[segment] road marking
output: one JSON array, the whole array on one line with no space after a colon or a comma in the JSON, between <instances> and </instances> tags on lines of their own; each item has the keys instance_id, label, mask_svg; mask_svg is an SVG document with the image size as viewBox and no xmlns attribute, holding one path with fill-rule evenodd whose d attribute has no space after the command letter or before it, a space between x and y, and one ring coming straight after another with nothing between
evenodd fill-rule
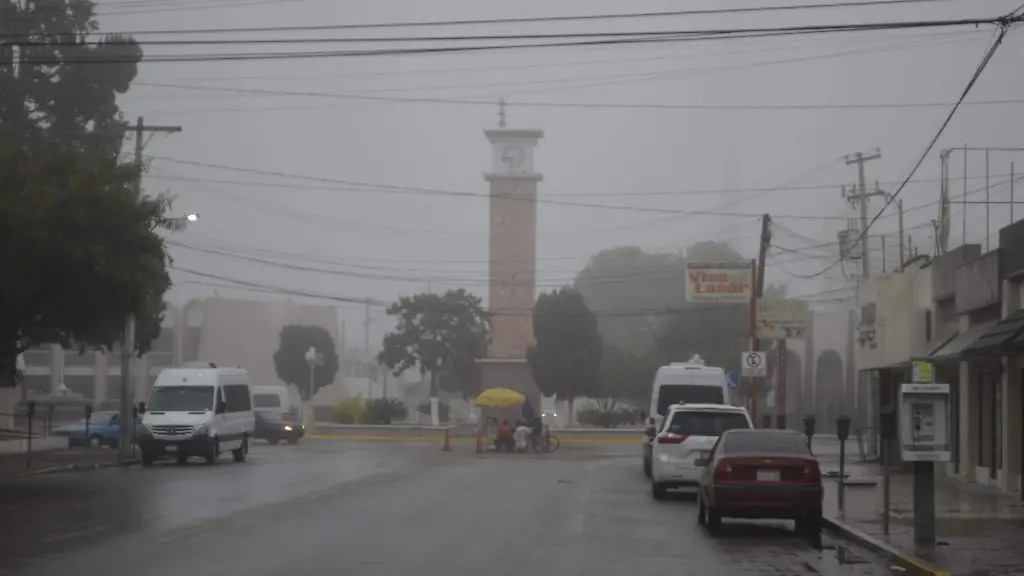
<instances>
[{"instance_id":1,"label":"road marking","mask_svg":"<svg viewBox=\"0 0 1024 576\"><path fill-rule=\"evenodd\" d=\"M106 530L105 526L101 526L97 527L91 528L76 531L53 535L44 539L44 542L49 543L53 543L68 539L92 534Z\"/></svg>"}]
</instances>

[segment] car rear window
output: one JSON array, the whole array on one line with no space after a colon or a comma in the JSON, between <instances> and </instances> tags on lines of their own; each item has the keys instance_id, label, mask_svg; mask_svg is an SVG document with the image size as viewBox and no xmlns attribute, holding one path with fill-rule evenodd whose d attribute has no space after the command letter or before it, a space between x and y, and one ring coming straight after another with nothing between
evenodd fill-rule
<instances>
[{"instance_id":1,"label":"car rear window","mask_svg":"<svg viewBox=\"0 0 1024 576\"><path fill-rule=\"evenodd\" d=\"M668 425L667 431L679 434L697 436L719 436L728 430L739 429L749 429L750 425L745 415L741 413L708 411L694 412L678 411L673 416Z\"/></svg>"},{"instance_id":2,"label":"car rear window","mask_svg":"<svg viewBox=\"0 0 1024 576\"><path fill-rule=\"evenodd\" d=\"M280 408L281 404L280 397L275 394L258 393L253 395L255 408Z\"/></svg>"},{"instance_id":3,"label":"car rear window","mask_svg":"<svg viewBox=\"0 0 1024 576\"><path fill-rule=\"evenodd\" d=\"M665 415L671 405L680 403L699 404L725 404L725 400L722 387L711 385L691 385L677 384L675 385L663 385L658 390L658 397L657 410L659 415Z\"/></svg>"},{"instance_id":4,"label":"car rear window","mask_svg":"<svg viewBox=\"0 0 1024 576\"><path fill-rule=\"evenodd\" d=\"M795 434L785 434L758 432L754 433L746 433L730 434L724 438L723 446L725 453L764 453L797 454L805 455L809 453L805 440L802 436Z\"/></svg>"}]
</instances>

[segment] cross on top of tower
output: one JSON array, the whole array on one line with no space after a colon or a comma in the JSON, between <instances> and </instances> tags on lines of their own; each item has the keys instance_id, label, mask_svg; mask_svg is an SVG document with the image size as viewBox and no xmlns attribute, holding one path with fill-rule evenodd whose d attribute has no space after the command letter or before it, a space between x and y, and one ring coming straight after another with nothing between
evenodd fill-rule
<instances>
[{"instance_id":1,"label":"cross on top of tower","mask_svg":"<svg viewBox=\"0 0 1024 576\"><path fill-rule=\"evenodd\" d=\"M499 120L498 126L502 128L506 127L506 103L504 98L499 99L499 110L498 114Z\"/></svg>"}]
</instances>

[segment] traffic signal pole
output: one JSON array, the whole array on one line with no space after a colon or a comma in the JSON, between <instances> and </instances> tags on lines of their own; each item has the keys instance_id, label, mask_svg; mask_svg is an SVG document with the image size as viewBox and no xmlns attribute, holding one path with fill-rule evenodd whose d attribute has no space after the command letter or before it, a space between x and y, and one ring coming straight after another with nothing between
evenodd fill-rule
<instances>
[{"instance_id":1,"label":"traffic signal pole","mask_svg":"<svg viewBox=\"0 0 1024 576\"><path fill-rule=\"evenodd\" d=\"M758 342L756 329L757 315L757 301L763 295L765 266L765 261L771 238L771 218L769 214L763 214L758 259L751 262L751 276L752 280L749 319L750 341L750 352L757 352ZM749 381L751 416L756 428L758 425L758 393L757 378L752 375Z\"/></svg>"}]
</instances>

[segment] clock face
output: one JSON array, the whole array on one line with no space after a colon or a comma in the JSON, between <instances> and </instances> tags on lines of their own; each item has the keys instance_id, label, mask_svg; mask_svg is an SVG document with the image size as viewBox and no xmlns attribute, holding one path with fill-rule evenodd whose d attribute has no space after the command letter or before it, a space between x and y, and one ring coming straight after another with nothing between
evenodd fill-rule
<instances>
[{"instance_id":1,"label":"clock face","mask_svg":"<svg viewBox=\"0 0 1024 576\"><path fill-rule=\"evenodd\" d=\"M519 172L523 171L526 159L526 150L522 145L512 144L508 144L501 148L499 159L501 163L501 167L507 172Z\"/></svg>"}]
</instances>

